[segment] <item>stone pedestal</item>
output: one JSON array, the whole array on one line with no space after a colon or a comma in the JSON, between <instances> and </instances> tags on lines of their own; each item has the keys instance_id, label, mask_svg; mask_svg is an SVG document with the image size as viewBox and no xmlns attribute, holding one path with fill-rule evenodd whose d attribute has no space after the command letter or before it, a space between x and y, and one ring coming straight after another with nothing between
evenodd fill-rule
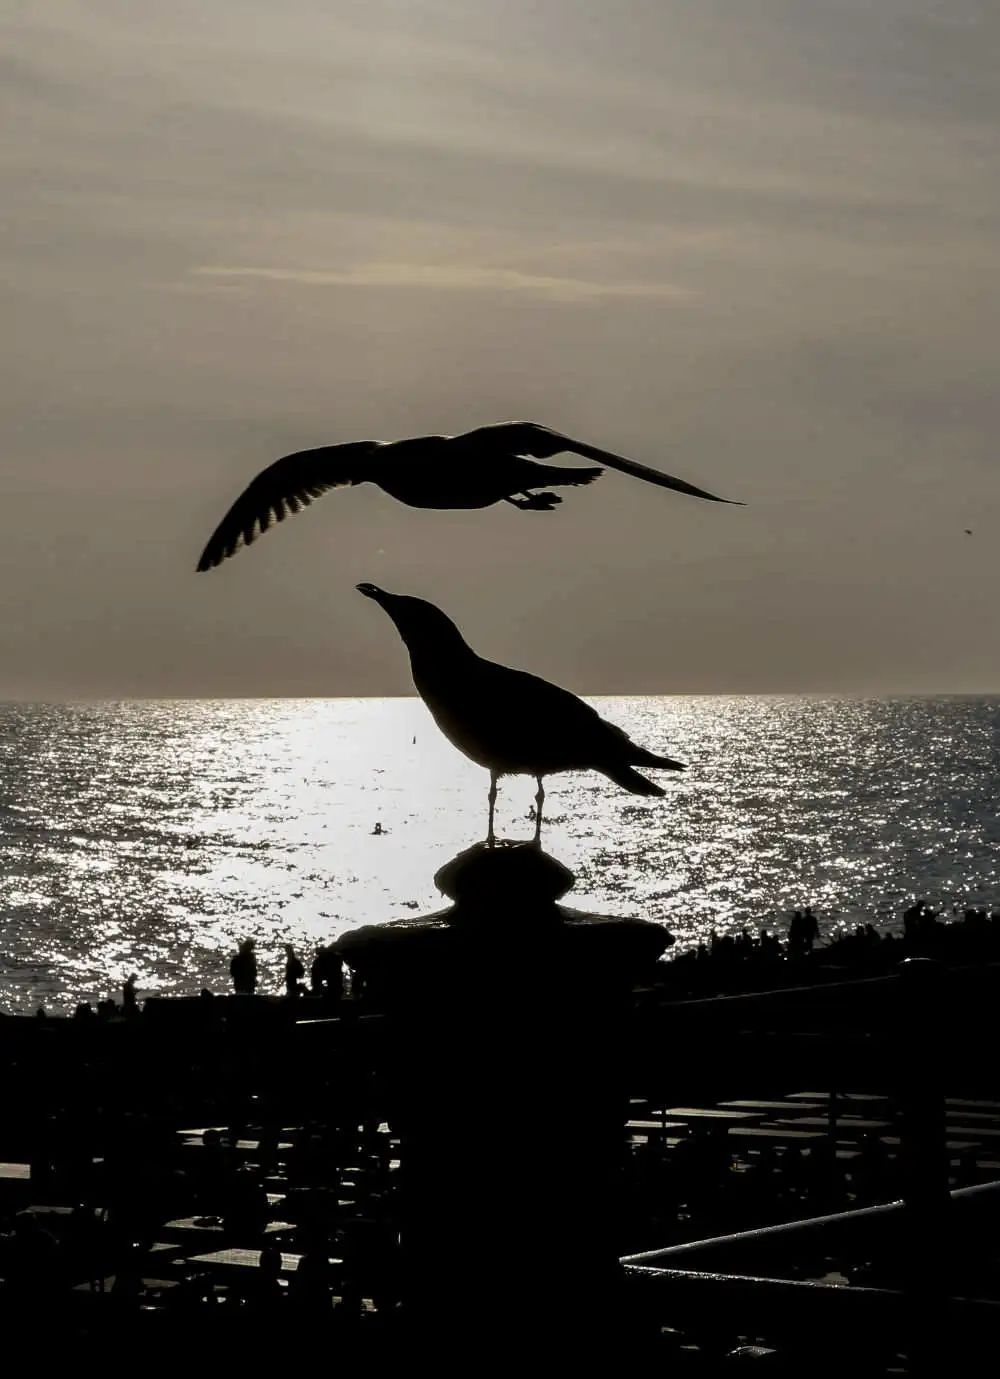
<instances>
[{"instance_id":1,"label":"stone pedestal","mask_svg":"<svg viewBox=\"0 0 1000 1379\"><path fill-rule=\"evenodd\" d=\"M558 904L574 882L568 869L530 844L473 847L442 868L434 880L454 904L436 915L365 928L343 937L337 946L391 1022L384 1058L392 1120L402 1137L404 1275L408 1324L434 1346L477 1347L473 1369L487 1356L585 1355L609 1341L617 1314L618 1186L628 1095L623 1063L630 987L671 941L664 930L650 923L581 913Z\"/></svg>"}]
</instances>

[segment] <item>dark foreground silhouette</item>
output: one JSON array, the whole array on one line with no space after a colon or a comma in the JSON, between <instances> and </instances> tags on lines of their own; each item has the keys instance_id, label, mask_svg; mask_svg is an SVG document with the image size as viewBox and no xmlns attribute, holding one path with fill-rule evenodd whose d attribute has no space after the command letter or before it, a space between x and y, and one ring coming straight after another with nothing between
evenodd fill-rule
<instances>
[{"instance_id":1,"label":"dark foreground silhouette","mask_svg":"<svg viewBox=\"0 0 1000 1379\"><path fill-rule=\"evenodd\" d=\"M350 1374L418 1365L443 1374L476 1372L482 1356L568 1372L649 1372L703 1379L756 1359L773 1373L830 1379L993 1372L969 1358L977 1339L995 1347L1000 1282L995 1251L1000 1105L994 1097L996 979L988 965L956 986L936 962L878 981L747 1000L677 1002L647 1019L633 999L667 940L657 926L568 909L572 874L536 847L472 847L436 874L450 909L345 935L314 964L314 990L352 968L352 997L313 1004L311 995L151 1001L129 1020L0 1020L0 1311L9 1350L29 1345L60 1361L90 1353L157 1357L160 1366L262 1368L322 1355ZM939 931L922 905L907 926L913 941Z\"/></svg>"},{"instance_id":2,"label":"dark foreground silhouette","mask_svg":"<svg viewBox=\"0 0 1000 1379\"><path fill-rule=\"evenodd\" d=\"M371 482L407 506L438 509L479 509L504 501L526 511L549 511L562 501L555 493L538 490L589 483L601 475L602 468L566 468L533 462L570 451L645 481L709 501L724 503L734 502L623 457L580 442L533 422L510 422L479 428L457 436L425 436L390 442L370 440L321 447L286 455L261 472L238 498L210 538L197 567L201 573L217 566L266 530L332 489Z\"/></svg>"},{"instance_id":3,"label":"dark foreground silhouette","mask_svg":"<svg viewBox=\"0 0 1000 1379\"><path fill-rule=\"evenodd\" d=\"M537 779L535 840L540 840L544 797L543 776L560 771L596 769L633 794L662 797L663 788L639 774L633 767L682 770L682 763L652 753L632 742L622 730L602 719L595 710L571 693L536 676L485 660L470 648L455 625L439 608L421 599L389 593L365 582L356 588L379 604L393 621L410 655L414 684L445 736L465 755L491 772L487 841L493 841L497 780L502 775L527 774Z\"/></svg>"}]
</instances>

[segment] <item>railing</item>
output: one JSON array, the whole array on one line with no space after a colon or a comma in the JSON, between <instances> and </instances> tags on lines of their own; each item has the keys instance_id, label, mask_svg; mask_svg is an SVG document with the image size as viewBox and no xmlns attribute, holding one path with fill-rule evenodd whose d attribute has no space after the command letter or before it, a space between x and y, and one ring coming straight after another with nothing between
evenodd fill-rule
<instances>
[{"instance_id":1,"label":"railing","mask_svg":"<svg viewBox=\"0 0 1000 1379\"><path fill-rule=\"evenodd\" d=\"M997 967L946 972L929 960L910 959L897 976L810 989L682 1003L655 1013L661 1035L683 1033L688 1067L682 1078L703 1089L754 1073L758 1082L824 1081L830 1089L893 1091L899 1111L904 1197L901 1201L645 1251L621 1260L630 1283L642 1292L645 1306L691 1321L725 1313L728 1325L783 1338L821 1335L856 1344L866 1337L895 1338L909 1352L909 1373L938 1374L946 1350L970 1353L1000 1324L1000 1303L952 1295L955 1258L994 1225L1000 1213L1000 1181L947 1192L945 1084L994 1083L994 1001L983 999L996 985ZM870 1240L873 1234L893 1243L903 1285L898 1289L872 1289L758 1276L761 1253L793 1259L808 1243L833 1248ZM677 1097L677 1077L664 1071L660 1077ZM657 1044L648 1014L643 1046ZM831 1095L831 1131L835 1131L836 1099ZM803 1054L812 1074L804 1078Z\"/></svg>"}]
</instances>

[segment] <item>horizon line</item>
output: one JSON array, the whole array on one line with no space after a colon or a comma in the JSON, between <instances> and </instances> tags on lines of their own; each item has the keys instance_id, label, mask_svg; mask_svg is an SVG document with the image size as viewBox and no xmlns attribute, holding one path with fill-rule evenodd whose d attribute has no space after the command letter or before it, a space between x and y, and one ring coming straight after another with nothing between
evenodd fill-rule
<instances>
[{"instance_id":1,"label":"horizon line","mask_svg":"<svg viewBox=\"0 0 1000 1379\"><path fill-rule=\"evenodd\" d=\"M701 698L814 699L864 700L871 699L1000 698L1000 688L990 689L938 690L768 690L630 691L590 690L573 692L586 699L656 699L663 698L692 699ZM53 705L122 703L267 702L289 701L320 702L340 702L370 700L420 700L420 696L414 692L382 694L154 694L88 694L59 696L45 695L34 697L0 695L0 705Z\"/></svg>"}]
</instances>

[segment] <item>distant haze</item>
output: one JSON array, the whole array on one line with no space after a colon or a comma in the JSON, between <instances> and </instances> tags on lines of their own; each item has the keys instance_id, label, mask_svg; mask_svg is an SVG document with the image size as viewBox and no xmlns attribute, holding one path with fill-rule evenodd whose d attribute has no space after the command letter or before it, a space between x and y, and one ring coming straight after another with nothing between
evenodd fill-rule
<instances>
[{"instance_id":1,"label":"distant haze","mask_svg":"<svg viewBox=\"0 0 1000 1379\"><path fill-rule=\"evenodd\" d=\"M352 588L361 579L432 598L456 617L477 650L588 692L997 690L1000 686L999 222L1000 9L990 0L532 0L368 0L11 2L0 35L2 111L3 457L0 473L0 697L409 693L406 659L389 621ZM202 543L246 481L279 454L319 443L461 430L514 416L532 418L748 502L745 509L702 504L610 473L549 516L499 507L472 514L410 511L372 488L333 494L209 576L193 574Z\"/></svg>"}]
</instances>

